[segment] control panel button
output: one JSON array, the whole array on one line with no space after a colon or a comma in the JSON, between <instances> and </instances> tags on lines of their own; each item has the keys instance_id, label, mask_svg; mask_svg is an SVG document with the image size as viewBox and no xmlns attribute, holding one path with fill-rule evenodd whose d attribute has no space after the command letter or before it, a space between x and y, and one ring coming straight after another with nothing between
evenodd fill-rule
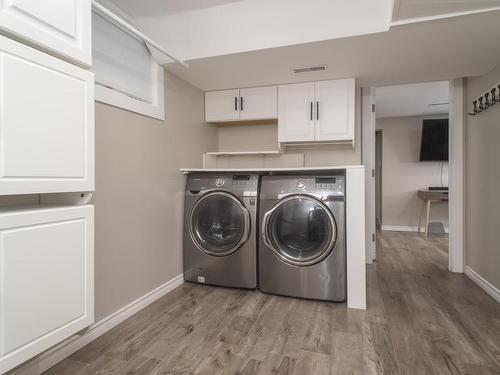
<instances>
[{"instance_id":1,"label":"control panel button","mask_svg":"<svg viewBox=\"0 0 500 375\"><path fill-rule=\"evenodd\" d=\"M221 178L217 178L215 181L215 185L219 187L223 185L224 185L224 180Z\"/></svg>"},{"instance_id":2,"label":"control panel button","mask_svg":"<svg viewBox=\"0 0 500 375\"><path fill-rule=\"evenodd\" d=\"M300 181L298 181L297 184L297 189L301 190L305 189L305 185L304 182Z\"/></svg>"}]
</instances>

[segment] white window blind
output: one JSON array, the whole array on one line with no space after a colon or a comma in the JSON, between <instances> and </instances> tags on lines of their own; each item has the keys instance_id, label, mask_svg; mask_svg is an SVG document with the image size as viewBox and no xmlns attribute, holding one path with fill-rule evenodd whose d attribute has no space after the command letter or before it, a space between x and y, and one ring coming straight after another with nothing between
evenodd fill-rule
<instances>
[{"instance_id":1,"label":"white window blind","mask_svg":"<svg viewBox=\"0 0 500 375\"><path fill-rule=\"evenodd\" d=\"M157 79L156 63L153 59L146 45L99 15L93 12L93 70L95 74L96 83L107 87L139 100L149 103L153 103L155 86Z\"/></svg>"}]
</instances>

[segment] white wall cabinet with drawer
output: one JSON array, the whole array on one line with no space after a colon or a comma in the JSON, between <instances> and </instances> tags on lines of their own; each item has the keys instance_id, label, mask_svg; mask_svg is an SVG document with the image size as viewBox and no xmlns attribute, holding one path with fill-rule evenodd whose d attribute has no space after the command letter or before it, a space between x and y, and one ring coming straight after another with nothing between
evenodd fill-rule
<instances>
[{"instance_id":1,"label":"white wall cabinet with drawer","mask_svg":"<svg viewBox=\"0 0 500 375\"><path fill-rule=\"evenodd\" d=\"M19 209L0 209L0 373L4 373L93 323L94 319L94 212L91 204L81 206L38 207Z\"/></svg>"},{"instance_id":2,"label":"white wall cabinet with drawer","mask_svg":"<svg viewBox=\"0 0 500 375\"><path fill-rule=\"evenodd\" d=\"M322 142L330 143L343 142L354 142L355 130L355 79L343 79L339 80L322 81L307 83L284 85L279 86L278 115L278 137L280 143L299 143Z\"/></svg>"},{"instance_id":3,"label":"white wall cabinet with drawer","mask_svg":"<svg viewBox=\"0 0 500 375\"><path fill-rule=\"evenodd\" d=\"M0 146L0 195L84 191L94 191L94 77L93 73L7 38L0 36L0 73L3 78L0 81L0 132L2 139Z\"/></svg>"},{"instance_id":4,"label":"white wall cabinet with drawer","mask_svg":"<svg viewBox=\"0 0 500 375\"><path fill-rule=\"evenodd\" d=\"M206 122L212 122L214 123L223 122L261 120L277 119L277 86L267 86L265 87L257 87L205 92L205 114Z\"/></svg>"},{"instance_id":5,"label":"white wall cabinet with drawer","mask_svg":"<svg viewBox=\"0 0 500 375\"><path fill-rule=\"evenodd\" d=\"M53 54L88 67L92 63L91 50L91 0L0 0L0 30L8 33L23 40L29 44L34 45Z\"/></svg>"}]
</instances>

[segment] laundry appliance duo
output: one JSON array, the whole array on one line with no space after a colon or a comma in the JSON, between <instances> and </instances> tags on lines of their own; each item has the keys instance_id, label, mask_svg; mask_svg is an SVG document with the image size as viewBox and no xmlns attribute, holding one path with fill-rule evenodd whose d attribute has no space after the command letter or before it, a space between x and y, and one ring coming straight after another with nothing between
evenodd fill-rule
<instances>
[{"instance_id":1,"label":"laundry appliance duo","mask_svg":"<svg viewBox=\"0 0 500 375\"><path fill-rule=\"evenodd\" d=\"M345 171L336 171L325 175L298 175L286 174L260 175L256 173L192 173L187 176L185 199L184 232L184 277L186 281L222 286L254 289L259 287L262 292L288 296L331 301L344 301L346 297L345 195Z\"/></svg>"}]
</instances>

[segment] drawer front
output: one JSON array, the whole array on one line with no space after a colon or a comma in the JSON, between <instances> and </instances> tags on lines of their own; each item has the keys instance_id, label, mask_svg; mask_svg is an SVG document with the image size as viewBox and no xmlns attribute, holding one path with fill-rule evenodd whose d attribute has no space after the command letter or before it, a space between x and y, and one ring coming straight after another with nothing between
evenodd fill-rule
<instances>
[{"instance_id":1,"label":"drawer front","mask_svg":"<svg viewBox=\"0 0 500 375\"><path fill-rule=\"evenodd\" d=\"M94 77L92 73L4 37L0 37L0 73L3 78L0 82L0 110L3 115L0 121L0 131L2 135L0 146L0 195L81 191L94 191Z\"/></svg>"},{"instance_id":2,"label":"drawer front","mask_svg":"<svg viewBox=\"0 0 500 375\"><path fill-rule=\"evenodd\" d=\"M91 66L91 0L0 0L0 29L44 50L48 51L56 55L88 67Z\"/></svg>"},{"instance_id":3,"label":"drawer front","mask_svg":"<svg viewBox=\"0 0 500 375\"><path fill-rule=\"evenodd\" d=\"M38 209L28 212L0 214L0 307L0 373L20 364L91 324L93 319L93 206L76 206L67 208L51 209Z\"/></svg>"}]
</instances>

